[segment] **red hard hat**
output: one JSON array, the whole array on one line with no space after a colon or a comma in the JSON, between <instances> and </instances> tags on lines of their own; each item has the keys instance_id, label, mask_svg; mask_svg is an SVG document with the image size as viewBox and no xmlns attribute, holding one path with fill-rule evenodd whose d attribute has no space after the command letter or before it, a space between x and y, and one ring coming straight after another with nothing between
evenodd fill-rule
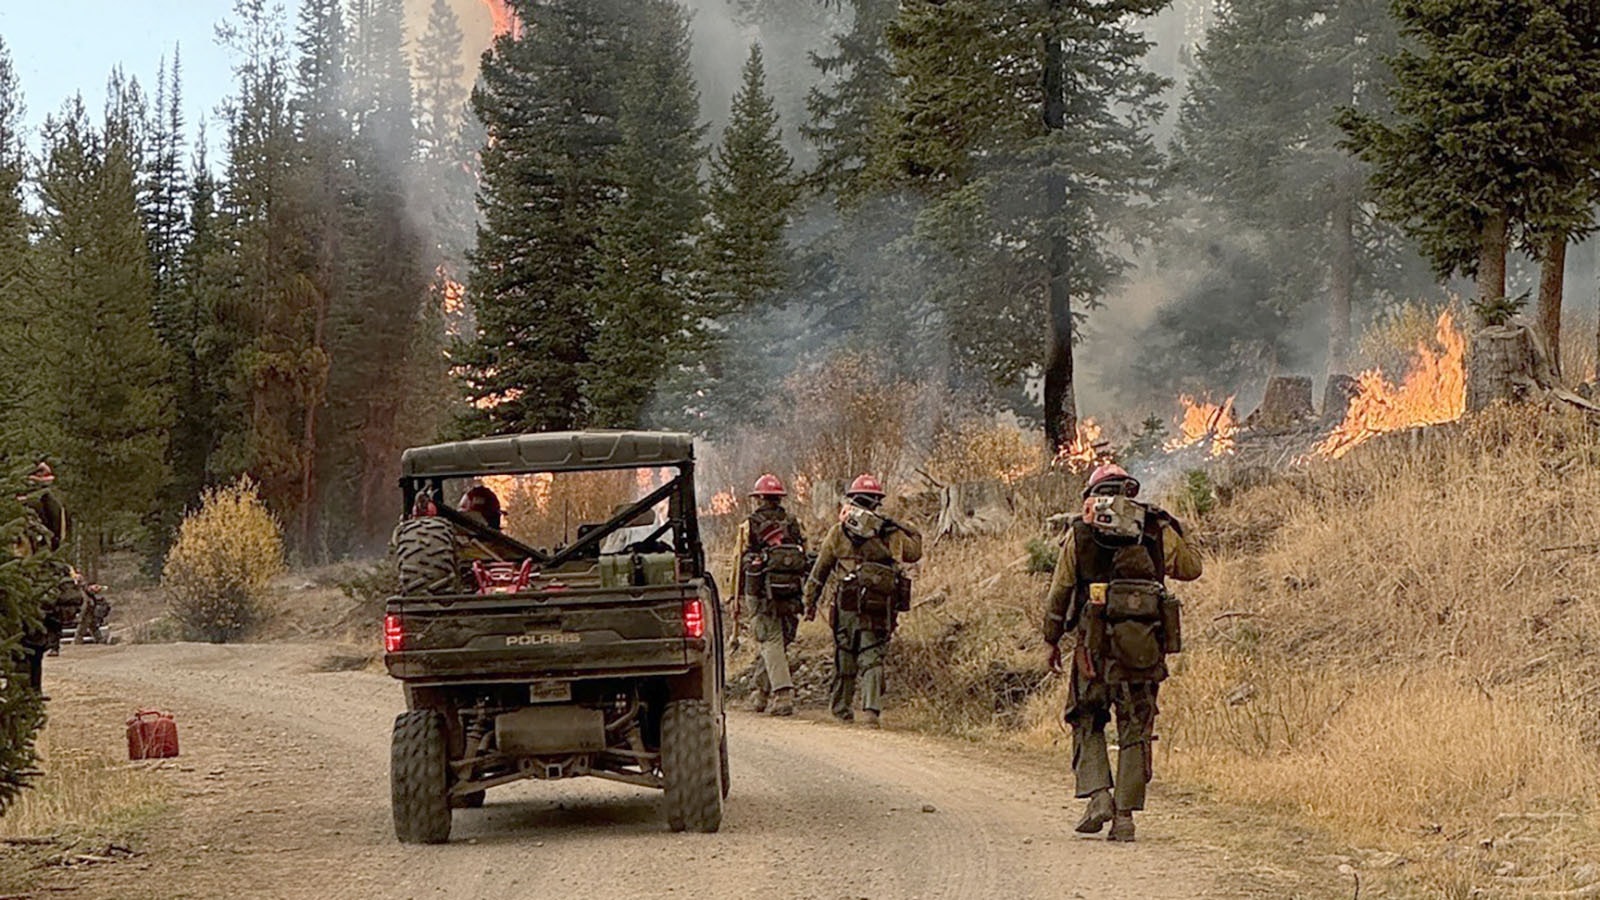
<instances>
[{"instance_id":1,"label":"red hard hat","mask_svg":"<svg viewBox=\"0 0 1600 900\"><path fill-rule=\"evenodd\" d=\"M846 492L846 496L861 495L868 495L882 498L886 496L886 492L878 479L869 474L862 474L853 481Z\"/></svg>"},{"instance_id":2,"label":"red hard hat","mask_svg":"<svg viewBox=\"0 0 1600 900\"><path fill-rule=\"evenodd\" d=\"M1085 487L1083 496L1088 497L1099 486L1108 482L1120 482L1125 484L1124 491L1129 497L1136 496L1140 486L1138 480L1134 478L1122 467L1114 463L1107 463L1099 466L1092 472Z\"/></svg>"},{"instance_id":3,"label":"red hard hat","mask_svg":"<svg viewBox=\"0 0 1600 900\"><path fill-rule=\"evenodd\" d=\"M777 476L767 472L759 477L750 493L751 496L774 497L787 497L787 492L783 483Z\"/></svg>"}]
</instances>

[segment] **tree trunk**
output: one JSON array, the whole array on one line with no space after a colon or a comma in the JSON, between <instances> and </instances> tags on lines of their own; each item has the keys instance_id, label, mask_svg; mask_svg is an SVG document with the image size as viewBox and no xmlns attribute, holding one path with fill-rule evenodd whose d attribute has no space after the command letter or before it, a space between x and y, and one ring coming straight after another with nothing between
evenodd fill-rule
<instances>
[{"instance_id":1,"label":"tree trunk","mask_svg":"<svg viewBox=\"0 0 1600 900\"><path fill-rule=\"evenodd\" d=\"M1330 276L1329 314L1329 343L1328 374L1347 373L1352 333L1352 313L1356 274L1355 241L1354 170L1346 165L1339 174L1332 224L1332 256Z\"/></svg>"},{"instance_id":2,"label":"tree trunk","mask_svg":"<svg viewBox=\"0 0 1600 900\"><path fill-rule=\"evenodd\" d=\"M1466 408L1468 412L1479 412L1500 401L1523 402L1540 386L1541 364L1532 333L1525 325L1487 327L1472 337L1467 362L1467 387Z\"/></svg>"},{"instance_id":3,"label":"tree trunk","mask_svg":"<svg viewBox=\"0 0 1600 900\"><path fill-rule=\"evenodd\" d=\"M1296 427L1304 421L1315 418L1315 409L1313 403L1313 381L1310 377L1277 375L1269 380L1264 397L1259 407L1245 419L1247 427L1269 430L1278 430Z\"/></svg>"},{"instance_id":4,"label":"tree trunk","mask_svg":"<svg viewBox=\"0 0 1600 900\"><path fill-rule=\"evenodd\" d=\"M1559 375L1561 369L1561 322L1564 297L1564 273L1569 239L1564 232L1549 237L1542 262L1537 312L1538 335L1544 344L1544 349L1551 369Z\"/></svg>"},{"instance_id":5,"label":"tree trunk","mask_svg":"<svg viewBox=\"0 0 1600 900\"><path fill-rule=\"evenodd\" d=\"M1044 369L1044 417L1049 453L1053 456L1075 439L1077 428L1073 348L1073 321L1068 273L1069 244L1057 221L1065 206L1066 179L1052 169L1044 177L1044 211L1048 240L1046 265L1048 278L1049 349ZM1043 118L1047 130L1058 132L1064 127L1065 103L1062 67L1063 52L1059 20L1063 0L1046 0L1047 18L1044 37Z\"/></svg>"},{"instance_id":6,"label":"tree trunk","mask_svg":"<svg viewBox=\"0 0 1600 900\"><path fill-rule=\"evenodd\" d=\"M1480 302L1502 301L1506 295L1506 260L1509 226L1508 214L1503 210L1497 210L1486 219L1481 231L1477 278L1477 286Z\"/></svg>"},{"instance_id":7,"label":"tree trunk","mask_svg":"<svg viewBox=\"0 0 1600 900\"><path fill-rule=\"evenodd\" d=\"M1357 379L1347 374L1331 374L1328 379L1325 388L1322 416L1325 423L1332 424L1342 423L1347 418L1350 405L1359 392L1359 383Z\"/></svg>"}]
</instances>

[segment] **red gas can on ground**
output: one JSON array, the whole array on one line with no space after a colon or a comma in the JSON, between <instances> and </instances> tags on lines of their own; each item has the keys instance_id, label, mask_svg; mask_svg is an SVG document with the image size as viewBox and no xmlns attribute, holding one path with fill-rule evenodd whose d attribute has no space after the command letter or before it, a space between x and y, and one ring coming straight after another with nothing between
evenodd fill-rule
<instances>
[{"instance_id":1,"label":"red gas can on ground","mask_svg":"<svg viewBox=\"0 0 1600 900\"><path fill-rule=\"evenodd\" d=\"M172 713L141 708L127 722L128 753L131 760L172 758L179 755L179 744L176 724Z\"/></svg>"}]
</instances>

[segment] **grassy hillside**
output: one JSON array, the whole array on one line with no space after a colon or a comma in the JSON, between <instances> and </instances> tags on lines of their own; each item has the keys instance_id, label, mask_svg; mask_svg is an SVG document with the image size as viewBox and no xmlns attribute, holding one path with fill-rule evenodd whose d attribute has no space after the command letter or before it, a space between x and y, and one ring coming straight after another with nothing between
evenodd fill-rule
<instances>
[{"instance_id":1,"label":"grassy hillside","mask_svg":"<svg viewBox=\"0 0 1600 900\"><path fill-rule=\"evenodd\" d=\"M1449 426L1377 440L1340 461L1312 463L1251 487L1228 489L1226 470L1218 472L1222 502L1190 524L1208 562L1206 578L1184 587L1187 647L1163 693L1157 777L1317 828L1341 844L1399 854L1411 881L1434 895L1513 894L1580 889L1600 879L1600 834L1600 508L1600 435L1576 413L1508 408ZM902 718L927 729L1065 751L1063 680L1044 672L1038 626L1047 577L1024 572L1025 544L1056 498L1024 498L1012 534L937 546L924 565L919 593L947 599L912 613L898 637L892 678Z\"/></svg>"}]
</instances>

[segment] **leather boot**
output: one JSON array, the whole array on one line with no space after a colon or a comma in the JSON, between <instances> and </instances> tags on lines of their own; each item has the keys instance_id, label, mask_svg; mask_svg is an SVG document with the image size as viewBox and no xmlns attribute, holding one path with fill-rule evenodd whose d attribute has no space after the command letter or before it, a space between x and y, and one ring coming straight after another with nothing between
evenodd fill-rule
<instances>
[{"instance_id":1,"label":"leather boot","mask_svg":"<svg viewBox=\"0 0 1600 900\"><path fill-rule=\"evenodd\" d=\"M1112 822L1112 826L1108 835L1108 841L1135 843L1135 825L1132 811L1118 811Z\"/></svg>"},{"instance_id":2,"label":"leather boot","mask_svg":"<svg viewBox=\"0 0 1600 900\"><path fill-rule=\"evenodd\" d=\"M785 717L794 715L794 690L790 688L784 688L776 691L772 698L768 712L771 716Z\"/></svg>"},{"instance_id":3,"label":"leather boot","mask_svg":"<svg viewBox=\"0 0 1600 900\"><path fill-rule=\"evenodd\" d=\"M769 697L765 692L757 690L751 693L748 705L748 710L755 713L761 713L767 710L769 702Z\"/></svg>"},{"instance_id":4,"label":"leather boot","mask_svg":"<svg viewBox=\"0 0 1600 900\"><path fill-rule=\"evenodd\" d=\"M1083 816L1076 826L1076 832L1084 834L1096 834L1102 831L1106 823L1113 819L1115 811L1110 790L1102 789L1094 792L1090 797Z\"/></svg>"},{"instance_id":5,"label":"leather boot","mask_svg":"<svg viewBox=\"0 0 1600 900\"><path fill-rule=\"evenodd\" d=\"M876 729L880 728L880 715L878 711L869 709L864 709L861 714L860 719L860 723L862 727L870 729Z\"/></svg>"}]
</instances>

